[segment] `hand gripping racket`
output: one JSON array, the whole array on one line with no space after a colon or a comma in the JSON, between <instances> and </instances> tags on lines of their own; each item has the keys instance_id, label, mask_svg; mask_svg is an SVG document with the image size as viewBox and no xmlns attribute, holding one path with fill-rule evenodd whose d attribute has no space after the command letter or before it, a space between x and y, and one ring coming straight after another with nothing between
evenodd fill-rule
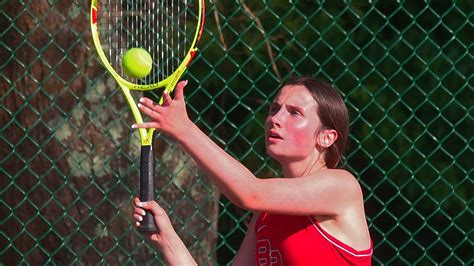
<instances>
[{"instance_id":1,"label":"hand gripping racket","mask_svg":"<svg viewBox=\"0 0 474 266\"><path fill-rule=\"evenodd\" d=\"M200 39L203 31L205 12L205 4L203 0L92 0L90 14L90 21L93 41L99 57L103 65L118 83L130 107L136 123L143 123L143 119L137 106L137 102L132 95L132 91L149 91L157 89L164 90L171 94L181 76L189 65L197 51L196 46ZM153 151L152 146L154 129L138 129L141 143L139 195L141 201L154 200L153 171ZM150 75L140 79L127 76L122 68L122 55L131 48L144 48L152 57L152 69ZM153 232L157 231L152 215L147 213L139 228L139 232ZM163 103L161 97L159 104Z\"/></svg>"}]
</instances>

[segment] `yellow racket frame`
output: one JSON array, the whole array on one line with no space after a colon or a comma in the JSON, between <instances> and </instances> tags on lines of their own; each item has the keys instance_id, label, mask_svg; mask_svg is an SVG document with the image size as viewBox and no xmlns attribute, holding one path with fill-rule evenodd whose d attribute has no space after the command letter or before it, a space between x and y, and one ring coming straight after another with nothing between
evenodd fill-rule
<instances>
[{"instance_id":1,"label":"yellow racket frame","mask_svg":"<svg viewBox=\"0 0 474 266\"><path fill-rule=\"evenodd\" d=\"M173 91L178 81L193 59L197 51L196 45L200 39L204 28L205 8L204 0L198 0L198 17L195 34L188 51L178 67L173 73L163 80L153 84L142 85L129 82L117 73L108 60L103 50L100 42L97 22L98 0L92 0L90 14L90 21L93 41L97 52L103 66L105 67L118 83L130 107L135 120L138 123L143 123L143 119L134 98L131 94L131 90L147 91L162 88L169 93ZM149 129L139 128L140 139L142 146L151 146L153 139L154 128ZM162 104L163 99L161 98L158 104Z\"/></svg>"}]
</instances>

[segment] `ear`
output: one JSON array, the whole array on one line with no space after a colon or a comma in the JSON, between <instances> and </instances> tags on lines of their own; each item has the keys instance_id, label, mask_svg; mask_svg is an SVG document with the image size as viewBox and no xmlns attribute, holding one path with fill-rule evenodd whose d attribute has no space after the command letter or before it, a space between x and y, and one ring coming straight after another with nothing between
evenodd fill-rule
<instances>
[{"instance_id":1,"label":"ear","mask_svg":"<svg viewBox=\"0 0 474 266\"><path fill-rule=\"evenodd\" d=\"M336 130L332 129L327 129L319 132L317 140L317 145L323 148L329 148L337 140L338 136L338 134Z\"/></svg>"}]
</instances>

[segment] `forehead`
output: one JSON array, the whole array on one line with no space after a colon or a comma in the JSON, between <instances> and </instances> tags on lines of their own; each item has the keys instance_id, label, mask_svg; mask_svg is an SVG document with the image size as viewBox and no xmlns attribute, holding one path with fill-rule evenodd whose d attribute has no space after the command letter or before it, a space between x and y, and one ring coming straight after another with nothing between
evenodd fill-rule
<instances>
[{"instance_id":1,"label":"forehead","mask_svg":"<svg viewBox=\"0 0 474 266\"><path fill-rule=\"evenodd\" d=\"M309 91L305 86L301 85L285 85L278 93L273 101L275 103L283 104L283 103L295 105L316 105L316 102L313 97Z\"/></svg>"}]
</instances>

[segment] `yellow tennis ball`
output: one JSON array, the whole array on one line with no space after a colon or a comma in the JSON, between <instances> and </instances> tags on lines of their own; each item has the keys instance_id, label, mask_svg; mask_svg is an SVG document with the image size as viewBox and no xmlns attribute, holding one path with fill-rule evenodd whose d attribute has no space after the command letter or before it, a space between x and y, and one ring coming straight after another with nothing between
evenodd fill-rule
<instances>
[{"instance_id":1,"label":"yellow tennis ball","mask_svg":"<svg viewBox=\"0 0 474 266\"><path fill-rule=\"evenodd\" d=\"M126 75L133 78L138 78L140 79L146 77L150 72L152 68L152 58L150 54L146 50L142 48L131 48L123 54L122 64L123 70Z\"/></svg>"}]
</instances>

